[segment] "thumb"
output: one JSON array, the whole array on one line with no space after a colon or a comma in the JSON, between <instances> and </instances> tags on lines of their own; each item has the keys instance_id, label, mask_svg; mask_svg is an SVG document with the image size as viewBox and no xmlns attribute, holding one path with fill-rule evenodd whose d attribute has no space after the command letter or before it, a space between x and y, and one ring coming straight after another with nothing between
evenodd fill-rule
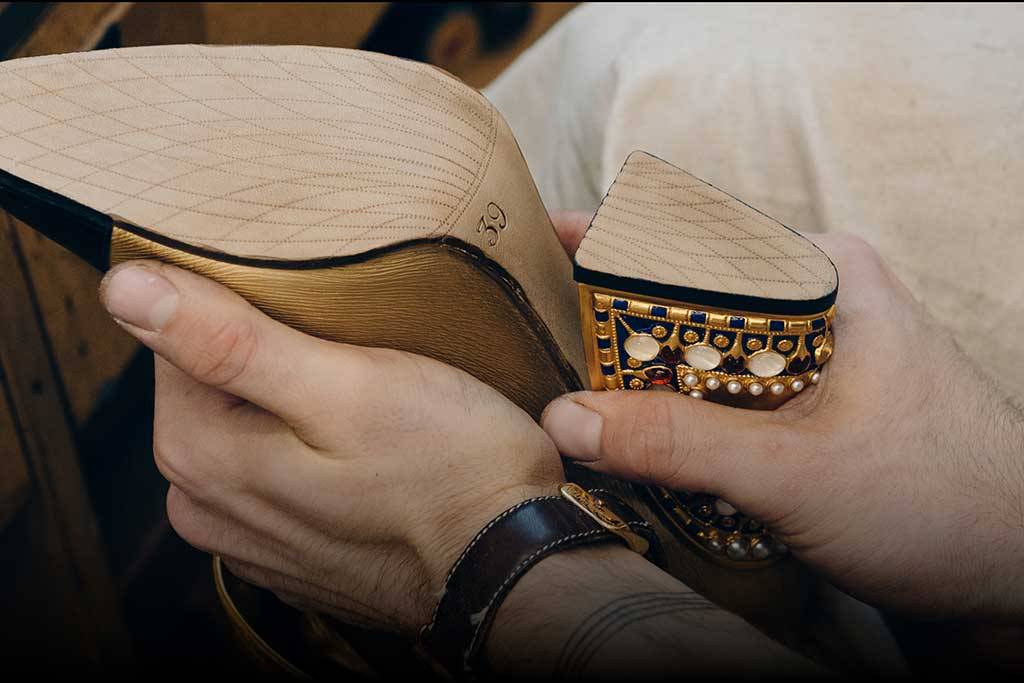
<instances>
[{"instance_id":1,"label":"thumb","mask_svg":"<svg viewBox=\"0 0 1024 683\"><path fill-rule=\"evenodd\" d=\"M707 492L723 497L751 514L771 515L767 493L782 490L789 473L786 456L798 438L774 413L738 409L666 392L615 391L611 392L579 392L562 396L548 405L542 417L542 425L562 454L596 471L629 480L660 485L668 488Z\"/></svg>"},{"instance_id":2,"label":"thumb","mask_svg":"<svg viewBox=\"0 0 1024 683\"><path fill-rule=\"evenodd\" d=\"M306 378L322 376L321 366L326 352L322 343L271 319L225 287L190 272L157 262L129 262L112 269L101 284L100 297L104 305L122 327L159 355L200 383L231 394L266 409L293 425L298 423L320 404L316 385Z\"/></svg>"}]
</instances>

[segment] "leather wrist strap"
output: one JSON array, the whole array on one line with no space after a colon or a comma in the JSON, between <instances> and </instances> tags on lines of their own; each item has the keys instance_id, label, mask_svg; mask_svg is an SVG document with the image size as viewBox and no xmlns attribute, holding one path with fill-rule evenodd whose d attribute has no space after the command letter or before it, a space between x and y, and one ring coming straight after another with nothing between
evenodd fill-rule
<instances>
[{"instance_id":1,"label":"leather wrist strap","mask_svg":"<svg viewBox=\"0 0 1024 683\"><path fill-rule=\"evenodd\" d=\"M564 484L557 495L528 499L508 509L483 528L466 547L448 574L442 595L430 623L421 630L419 645L434 661L455 677L471 677L498 607L520 578L533 566L552 553L571 548L604 543L622 543L660 563L661 549L652 527L612 494L603 490L588 491L575 484Z\"/></svg>"}]
</instances>

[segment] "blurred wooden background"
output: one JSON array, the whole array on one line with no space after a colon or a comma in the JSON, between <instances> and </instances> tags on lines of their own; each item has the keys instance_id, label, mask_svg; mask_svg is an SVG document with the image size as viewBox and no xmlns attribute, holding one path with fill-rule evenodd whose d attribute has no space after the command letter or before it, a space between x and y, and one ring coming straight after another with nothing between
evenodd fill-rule
<instances>
[{"instance_id":1,"label":"blurred wooden background","mask_svg":"<svg viewBox=\"0 0 1024 683\"><path fill-rule=\"evenodd\" d=\"M0 211L0 521L0 655L1 659L36 657L54 668L81 666L84 670L151 670L152 662L161 661L163 673L192 670L197 661L231 672L239 665L213 592L207 558L178 540L168 526L164 509L166 486L151 463L152 358L111 322L99 306L96 293L100 274ZM486 84L576 3L499 3L497 8L478 3L426 3L419 6L377 3L0 3L0 58L150 44L185 43L310 44L377 49L436 63L478 88Z\"/></svg>"}]
</instances>

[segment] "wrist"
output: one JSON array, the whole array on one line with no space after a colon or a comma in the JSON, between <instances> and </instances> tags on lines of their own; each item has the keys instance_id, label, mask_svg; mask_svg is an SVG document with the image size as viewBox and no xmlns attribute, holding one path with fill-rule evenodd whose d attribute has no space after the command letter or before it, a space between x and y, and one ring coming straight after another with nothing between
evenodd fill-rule
<instances>
[{"instance_id":1,"label":"wrist","mask_svg":"<svg viewBox=\"0 0 1024 683\"><path fill-rule=\"evenodd\" d=\"M549 483L518 484L481 493L482 489L475 490L471 493L464 493L461 500L450 500L439 503L436 515L432 516L431 522L416 535L413 544L423 564L430 598L431 611L454 563L472 540L487 524L510 508L526 500L557 494L561 480L553 480Z\"/></svg>"},{"instance_id":2,"label":"wrist","mask_svg":"<svg viewBox=\"0 0 1024 683\"><path fill-rule=\"evenodd\" d=\"M470 540L445 575L439 600L421 634L420 646L430 659L456 677L471 676L477 671L483 647L494 619L509 592L538 564L550 556L574 549L615 545L660 558L660 546L651 526L612 494L602 491L595 495L575 484L562 484L555 494L528 498L512 505L485 524Z\"/></svg>"}]
</instances>

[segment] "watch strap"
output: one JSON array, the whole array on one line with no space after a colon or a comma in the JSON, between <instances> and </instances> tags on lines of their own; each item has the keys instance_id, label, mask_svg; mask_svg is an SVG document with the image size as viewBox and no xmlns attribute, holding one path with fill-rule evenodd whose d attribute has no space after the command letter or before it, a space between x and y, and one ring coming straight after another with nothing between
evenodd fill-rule
<instances>
[{"instance_id":1,"label":"watch strap","mask_svg":"<svg viewBox=\"0 0 1024 683\"><path fill-rule=\"evenodd\" d=\"M575 484L564 484L557 495L528 499L506 510L486 525L465 548L446 577L443 592L429 624L420 632L420 646L434 662L456 677L472 675L490 627L503 600L522 576L545 557L565 549L609 543L624 544L657 560L660 555L660 546L652 527L628 506L608 491L588 491Z\"/></svg>"}]
</instances>

